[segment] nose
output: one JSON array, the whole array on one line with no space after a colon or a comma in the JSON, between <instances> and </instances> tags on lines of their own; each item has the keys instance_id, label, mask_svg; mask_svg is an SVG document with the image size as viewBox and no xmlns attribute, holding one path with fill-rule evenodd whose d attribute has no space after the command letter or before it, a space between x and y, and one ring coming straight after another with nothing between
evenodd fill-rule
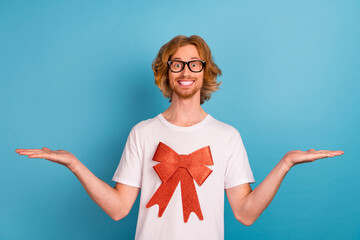
<instances>
[{"instance_id":1,"label":"nose","mask_svg":"<svg viewBox=\"0 0 360 240\"><path fill-rule=\"evenodd\" d=\"M187 64L185 64L185 66L182 72L184 75L189 75L191 72L189 68L189 65Z\"/></svg>"}]
</instances>

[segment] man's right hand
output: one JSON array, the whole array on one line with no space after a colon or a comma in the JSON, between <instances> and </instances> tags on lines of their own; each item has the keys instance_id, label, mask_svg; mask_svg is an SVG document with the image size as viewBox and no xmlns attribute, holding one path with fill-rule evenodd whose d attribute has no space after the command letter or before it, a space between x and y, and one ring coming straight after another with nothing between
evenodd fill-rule
<instances>
[{"instance_id":1,"label":"man's right hand","mask_svg":"<svg viewBox=\"0 0 360 240\"><path fill-rule=\"evenodd\" d=\"M63 150L59 150L55 151L51 150L45 147L41 149L16 149L16 153L20 155L27 155L29 159L30 158L39 158L46 159L53 162L63 165L73 171L75 170L79 162L79 160L71 153L67 151Z\"/></svg>"},{"instance_id":2,"label":"man's right hand","mask_svg":"<svg viewBox=\"0 0 360 240\"><path fill-rule=\"evenodd\" d=\"M63 150L54 151L45 147L41 149L16 149L16 153L20 155L26 155L30 158L42 158L65 166L71 170L79 180L93 201L101 207L112 219L117 221L125 217L130 211L135 201L140 190L140 188L134 187L119 183L113 188L97 177L70 152Z\"/></svg>"}]
</instances>

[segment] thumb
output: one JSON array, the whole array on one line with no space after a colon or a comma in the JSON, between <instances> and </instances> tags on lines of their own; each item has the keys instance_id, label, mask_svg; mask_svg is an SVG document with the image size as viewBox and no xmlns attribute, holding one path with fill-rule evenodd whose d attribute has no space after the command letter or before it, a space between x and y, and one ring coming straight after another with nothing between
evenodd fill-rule
<instances>
[{"instance_id":1,"label":"thumb","mask_svg":"<svg viewBox=\"0 0 360 240\"><path fill-rule=\"evenodd\" d=\"M43 147L42 150L50 150L51 151L49 148Z\"/></svg>"}]
</instances>

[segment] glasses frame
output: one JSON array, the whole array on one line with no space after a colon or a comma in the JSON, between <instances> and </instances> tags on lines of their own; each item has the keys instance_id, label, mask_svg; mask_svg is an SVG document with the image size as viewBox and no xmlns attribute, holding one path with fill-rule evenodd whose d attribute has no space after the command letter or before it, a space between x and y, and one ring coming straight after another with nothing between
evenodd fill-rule
<instances>
[{"instance_id":1,"label":"glasses frame","mask_svg":"<svg viewBox=\"0 0 360 240\"><path fill-rule=\"evenodd\" d=\"M185 66L187 65L189 70L192 72L197 73L201 72L204 69L206 62L202 60L194 60L186 62L185 61L177 60L170 60L169 62L168 60L168 65L171 72L178 73L184 70ZM193 62L200 62L202 63L202 67L201 70L197 71L194 71L191 69L189 64ZM179 62L183 63L183 67L178 71L173 71L171 68L171 64L174 62Z\"/></svg>"}]
</instances>

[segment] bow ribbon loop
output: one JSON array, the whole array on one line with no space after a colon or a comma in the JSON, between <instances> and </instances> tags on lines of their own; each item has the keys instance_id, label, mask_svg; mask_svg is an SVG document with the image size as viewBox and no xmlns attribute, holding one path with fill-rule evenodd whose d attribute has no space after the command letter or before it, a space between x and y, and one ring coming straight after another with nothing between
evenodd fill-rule
<instances>
[{"instance_id":1,"label":"bow ribbon loop","mask_svg":"<svg viewBox=\"0 0 360 240\"><path fill-rule=\"evenodd\" d=\"M194 179L200 187L211 173L213 171L204 165L213 165L212 155L209 146L197 150L190 154L186 155L178 154L166 144L159 142L159 144L153 158L154 161L161 162L153 167L161 180L163 182L156 191L146 206L148 208L156 204L159 204L159 217L161 217L167 206L179 182L181 182L181 191L184 222L187 222L191 212L194 212L200 220L204 220L202 214L194 183Z\"/></svg>"}]
</instances>

